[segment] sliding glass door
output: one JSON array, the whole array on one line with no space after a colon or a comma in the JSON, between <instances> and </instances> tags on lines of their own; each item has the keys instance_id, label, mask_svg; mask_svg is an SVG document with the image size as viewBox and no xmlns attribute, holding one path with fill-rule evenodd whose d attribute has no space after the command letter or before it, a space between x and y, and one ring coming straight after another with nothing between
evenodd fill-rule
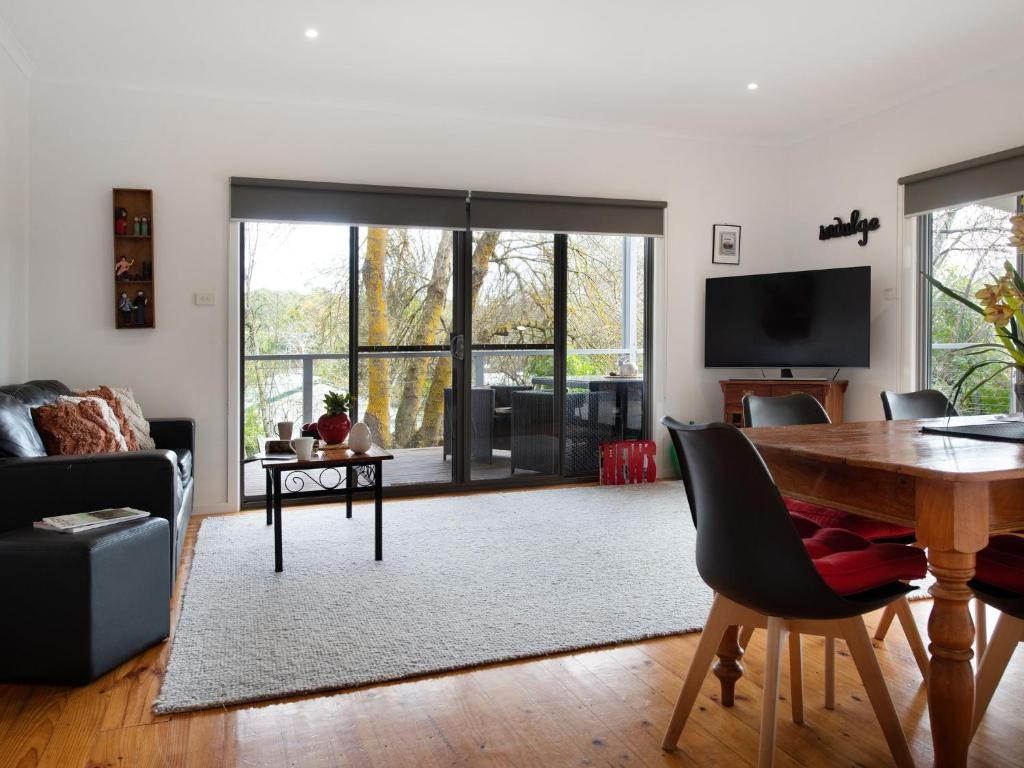
<instances>
[{"instance_id":1,"label":"sliding glass door","mask_svg":"<svg viewBox=\"0 0 1024 768\"><path fill-rule=\"evenodd\" d=\"M313 429L328 391L352 393L351 419L366 422L374 442L395 455L384 473L385 487L400 493L435 492L440 489L540 483L579 478L596 479L602 442L648 438L651 237L579 233L613 228L660 233L663 203L616 201L251 179L232 179L232 215L239 227L242 422L238 425L243 457L243 500L257 504L266 492L258 457L289 421L294 435Z\"/></svg>"},{"instance_id":2,"label":"sliding glass door","mask_svg":"<svg viewBox=\"0 0 1024 768\"><path fill-rule=\"evenodd\" d=\"M558 475L559 421L550 380L555 366L556 313L555 308L555 284L558 278L555 255L556 236L548 233L500 231L473 232L472 267L472 325L470 419L471 451L471 479L511 478L516 475Z\"/></svg>"},{"instance_id":3,"label":"sliding glass door","mask_svg":"<svg viewBox=\"0 0 1024 768\"><path fill-rule=\"evenodd\" d=\"M358 322L359 334L357 377L353 388L358 394L358 415L369 427L375 443L392 451L396 457L385 475L390 485L426 485L453 481L455 419L450 341L452 331L454 236L450 230L364 227L358 229Z\"/></svg>"}]
</instances>

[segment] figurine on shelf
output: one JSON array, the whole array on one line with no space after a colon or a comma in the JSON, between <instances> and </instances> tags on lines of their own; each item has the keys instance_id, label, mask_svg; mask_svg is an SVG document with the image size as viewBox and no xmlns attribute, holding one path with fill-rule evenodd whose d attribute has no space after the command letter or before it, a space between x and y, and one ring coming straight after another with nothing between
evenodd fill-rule
<instances>
[{"instance_id":1,"label":"figurine on shelf","mask_svg":"<svg viewBox=\"0 0 1024 768\"><path fill-rule=\"evenodd\" d=\"M125 256L121 256L115 265L115 277L119 279L124 276L127 280L132 276L124 274L129 270L136 260L128 260Z\"/></svg>"},{"instance_id":2,"label":"figurine on shelf","mask_svg":"<svg viewBox=\"0 0 1024 768\"><path fill-rule=\"evenodd\" d=\"M128 235L128 214L127 209L120 207L115 209L115 235Z\"/></svg>"},{"instance_id":3,"label":"figurine on shelf","mask_svg":"<svg viewBox=\"0 0 1024 768\"><path fill-rule=\"evenodd\" d=\"M133 227L132 234L135 236L139 236L141 233L141 223L139 217L134 217L133 222Z\"/></svg>"},{"instance_id":4,"label":"figurine on shelf","mask_svg":"<svg viewBox=\"0 0 1024 768\"><path fill-rule=\"evenodd\" d=\"M133 305L126 292L121 292L118 304L118 308L121 315L121 324L124 326L130 325L132 317Z\"/></svg>"},{"instance_id":5,"label":"figurine on shelf","mask_svg":"<svg viewBox=\"0 0 1024 768\"><path fill-rule=\"evenodd\" d=\"M145 237L148 237L150 234L150 225L149 221L147 217L143 216L141 219L141 230L140 234Z\"/></svg>"},{"instance_id":6,"label":"figurine on shelf","mask_svg":"<svg viewBox=\"0 0 1024 768\"><path fill-rule=\"evenodd\" d=\"M135 325L142 326L146 324L145 315L146 317L146 307L148 303L148 299L142 289L139 289L133 306L135 315Z\"/></svg>"},{"instance_id":7,"label":"figurine on shelf","mask_svg":"<svg viewBox=\"0 0 1024 768\"><path fill-rule=\"evenodd\" d=\"M147 281L152 280L152 264L149 262L143 262L142 267L142 280Z\"/></svg>"}]
</instances>

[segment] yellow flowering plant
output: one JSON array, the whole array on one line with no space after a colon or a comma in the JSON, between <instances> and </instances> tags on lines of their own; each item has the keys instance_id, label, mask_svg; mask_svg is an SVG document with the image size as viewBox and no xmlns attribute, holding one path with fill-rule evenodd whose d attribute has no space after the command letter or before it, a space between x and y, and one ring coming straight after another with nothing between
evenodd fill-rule
<instances>
[{"instance_id":1,"label":"yellow flowering plant","mask_svg":"<svg viewBox=\"0 0 1024 768\"><path fill-rule=\"evenodd\" d=\"M984 378L963 394L965 399L986 383L1007 369L1015 367L1018 371L1018 387L1024 378L1024 281L1012 262L1006 261L1004 265L1004 274L997 278L993 276L994 283L985 285L973 295L981 303L976 303L947 287L930 275L924 276L937 289L982 316L983 320L993 326L996 342L974 344L964 350L966 355L997 354L996 358L991 357L969 366L956 384L952 401L956 403L967 380L980 371L986 368ZM1024 249L1024 214L1018 214L1010 217L1012 228L1009 244L1018 249Z\"/></svg>"}]
</instances>

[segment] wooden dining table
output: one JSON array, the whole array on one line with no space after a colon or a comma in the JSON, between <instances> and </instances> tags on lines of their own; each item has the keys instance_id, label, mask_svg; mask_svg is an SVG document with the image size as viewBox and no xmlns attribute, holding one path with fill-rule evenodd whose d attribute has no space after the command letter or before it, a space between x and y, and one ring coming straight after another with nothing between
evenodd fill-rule
<instances>
[{"instance_id":1,"label":"wooden dining table","mask_svg":"<svg viewBox=\"0 0 1024 768\"><path fill-rule=\"evenodd\" d=\"M973 595L968 583L974 575L976 553L985 547L991 534L1024 529L1024 444L990 441L923 433L925 425L968 424L993 420L989 416L913 421L884 421L745 429L784 494L916 529L917 540L927 548L929 569L936 581L929 590L933 600L928 625L930 661L927 697L936 766L965 767L972 735L971 724L974 703L973 646L975 631L968 605ZM732 627L720 645L715 673L721 681L723 704L732 705L735 682L742 676L741 651Z\"/></svg>"}]
</instances>

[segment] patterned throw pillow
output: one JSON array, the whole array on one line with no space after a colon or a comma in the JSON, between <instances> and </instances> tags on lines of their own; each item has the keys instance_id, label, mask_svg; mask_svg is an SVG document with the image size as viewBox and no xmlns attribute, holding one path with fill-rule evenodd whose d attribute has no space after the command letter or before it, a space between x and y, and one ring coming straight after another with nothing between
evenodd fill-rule
<instances>
[{"instance_id":1,"label":"patterned throw pillow","mask_svg":"<svg viewBox=\"0 0 1024 768\"><path fill-rule=\"evenodd\" d=\"M149 423L144 417L141 408L134 398L131 388L121 388L113 387L112 389L121 404L124 413L130 425L131 431L133 432L140 450L150 450L156 447L155 441L151 438Z\"/></svg>"},{"instance_id":2,"label":"patterned throw pillow","mask_svg":"<svg viewBox=\"0 0 1024 768\"><path fill-rule=\"evenodd\" d=\"M138 441L124 410L121 401L118 396L110 387L101 386L94 389L84 391L76 390L76 394L83 397L98 397L108 404L118 424L121 433L125 440L128 451L139 451Z\"/></svg>"},{"instance_id":3,"label":"patterned throw pillow","mask_svg":"<svg viewBox=\"0 0 1024 768\"><path fill-rule=\"evenodd\" d=\"M91 397L60 396L53 403L31 409L33 420L49 455L75 455L127 451L127 445L113 412L103 399Z\"/></svg>"}]
</instances>

